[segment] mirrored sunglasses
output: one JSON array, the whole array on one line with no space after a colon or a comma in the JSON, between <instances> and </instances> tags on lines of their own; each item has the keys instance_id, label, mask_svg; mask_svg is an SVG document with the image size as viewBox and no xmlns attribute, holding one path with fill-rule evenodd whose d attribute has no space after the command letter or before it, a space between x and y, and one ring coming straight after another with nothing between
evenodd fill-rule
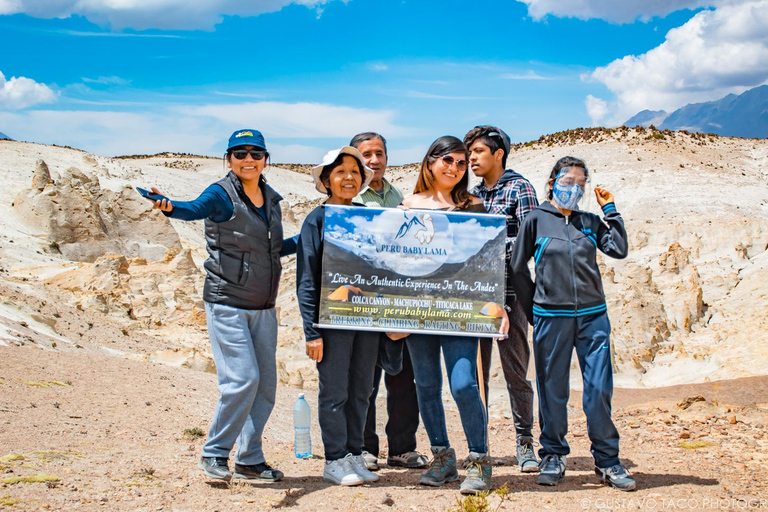
<instances>
[{"instance_id":1,"label":"mirrored sunglasses","mask_svg":"<svg viewBox=\"0 0 768 512\"><path fill-rule=\"evenodd\" d=\"M249 150L243 149L232 150L232 154L237 160L242 160L246 158L249 153L251 158L255 160L261 160L265 158L268 154L266 151L253 149Z\"/></svg>"}]
</instances>

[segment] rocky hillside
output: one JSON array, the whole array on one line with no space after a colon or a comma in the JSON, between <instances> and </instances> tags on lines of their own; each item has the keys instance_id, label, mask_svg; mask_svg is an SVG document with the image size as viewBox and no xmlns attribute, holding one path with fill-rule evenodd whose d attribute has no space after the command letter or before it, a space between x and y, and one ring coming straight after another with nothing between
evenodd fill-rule
<instances>
[{"instance_id":1,"label":"rocky hillside","mask_svg":"<svg viewBox=\"0 0 768 512\"><path fill-rule=\"evenodd\" d=\"M616 379L619 386L644 387L768 374L767 294L768 270L768 142L623 127L619 129L584 129L545 136L534 142L517 145L507 164L530 179L540 193L555 159L568 154L584 158L592 171L592 183L612 190L630 233L631 253L626 260L601 259L612 322ZM53 337L42 349L55 350L76 345L130 359L148 359L200 369L211 369L201 298L202 264L206 256L201 223L169 221L135 193L132 186L155 186L172 198L191 199L225 172L221 160L183 155L156 155L144 158L107 158L71 149L0 140L0 176L7 191L0 200L0 345L24 345L29 328ZM281 382L295 386L314 386L317 374L304 353L295 294L295 260L283 259L285 269L279 301L280 332L278 353ZM296 234L306 214L321 200L304 167L273 167L265 172L270 184L283 194L286 234ZM412 165L389 170L392 180L410 192L417 176ZM597 212L594 198L585 206Z\"/></svg>"}]
</instances>

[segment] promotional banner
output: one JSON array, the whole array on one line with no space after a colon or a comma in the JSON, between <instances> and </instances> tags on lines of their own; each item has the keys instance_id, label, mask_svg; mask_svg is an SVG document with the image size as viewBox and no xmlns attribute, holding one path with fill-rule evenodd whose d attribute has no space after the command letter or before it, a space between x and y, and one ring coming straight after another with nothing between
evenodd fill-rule
<instances>
[{"instance_id":1,"label":"promotional banner","mask_svg":"<svg viewBox=\"0 0 768 512\"><path fill-rule=\"evenodd\" d=\"M327 205L325 211L324 244L321 300L318 326L328 328L384 331L389 332L419 332L492 337L499 336L505 293L505 249L506 225L505 216L475 213L390 209Z\"/></svg>"}]
</instances>

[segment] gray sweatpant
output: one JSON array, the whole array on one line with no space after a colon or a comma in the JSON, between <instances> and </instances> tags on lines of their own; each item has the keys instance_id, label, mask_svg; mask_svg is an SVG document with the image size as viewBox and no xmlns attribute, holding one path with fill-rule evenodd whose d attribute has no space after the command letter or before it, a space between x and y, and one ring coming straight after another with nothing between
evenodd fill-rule
<instances>
[{"instance_id":1,"label":"gray sweatpant","mask_svg":"<svg viewBox=\"0 0 768 512\"><path fill-rule=\"evenodd\" d=\"M277 338L277 322L275 309L259 310L246 310L224 305L205 302L209 335L217 371L219 397L214 413L207 440L202 450L203 457L228 457L235 443L238 447L234 462L243 465L252 465L266 462L262 450L262 432L274 406L277 380L275 358Z\"/></svg>"}]
</instances>

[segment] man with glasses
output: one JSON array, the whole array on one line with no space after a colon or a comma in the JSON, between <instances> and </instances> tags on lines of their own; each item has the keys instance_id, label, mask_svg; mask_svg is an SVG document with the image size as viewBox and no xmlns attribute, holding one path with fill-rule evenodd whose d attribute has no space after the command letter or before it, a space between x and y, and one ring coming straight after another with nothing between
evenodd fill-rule
<instances>
[{"instance_id":1,"label":"man with glasses","mask_svg":"<svg viewBox=\"0 0 768 512\"><path fill-rule=\"evenodd\" d=\"M526 215L538 206L534 188L526 178L511 169L505 169L510 147L509 137L500 128L487 125L476 127L468 132L463 140L469 151L469 161L472 172L483 180L470 191L482 199L488 213L505 215L507 219L506 262L508 267L518 230ZM530 351L527 338L528 324L524 311L517 300L507 271L505 308L509 321L509 337L498 341L498 345L502 368L507 385L517 436L517 446L516 455L521 472L537 472L539 468L533 445L532 429L533 425L533 388L527 379ZM492 339L483 339L480 343L486 399L488 394L492 347Z\"/></svg>"},{"instance_id":2,"label":"man with glasses","mask_svg":"<svg viewBox=\"0 0 768 512\"><path fill-rule=\"evenodd\" d=\"M385 430L388 442L387 465L410 468L425 468L428 462L427 457L416 451L416 434L419 424L419 411L412 364L406 344L402 341L392 341L382 332L380 339L380 344L385 355L393 350L398 355L402 348L402 371L393 375L385 371L384 379L387 390L387 406L388 418ZM373 132L359 133L351 139L350 145L358 149L363 157L365 165L373 170L374 176L368 187L353 200L367 206L395 208L403 201L403 193L384 177L387 164L386 140L379 134ZM374 387L370 399L364 434L364 450L363 455L368 469L374 471L378 469L379 439L376 433L376 410L375 403L381 379L382 369L386 364L381 358L374 373Z\"/></svg>"}]
</instances>

